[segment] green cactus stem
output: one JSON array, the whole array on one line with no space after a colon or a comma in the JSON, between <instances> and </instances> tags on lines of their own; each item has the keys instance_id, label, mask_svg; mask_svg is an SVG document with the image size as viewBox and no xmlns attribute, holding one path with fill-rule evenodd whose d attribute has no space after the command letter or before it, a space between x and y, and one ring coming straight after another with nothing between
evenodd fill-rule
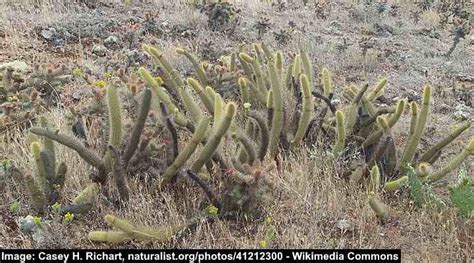
<instances>
[{"instance_id":1,"label":"green cactus stem","mask_svg":"<svg viewBox=\"0 0 474 263\"><path fill-rule=\"evenodd\" d=\"M43 213L47 205L46 197L45 197L43 192L39 186L35 182L34 178L29 175L27 175L26 180L26 186L28 190L31 200L34 209L40 213Z\"/></svg>"},{"instance_id":2,"label":"green cactus stem","mask_svg":"<svg viewBox=\"0 0 474 263\"><path fill-rule=\"evenodd\" d=\"M225 107L225 103L220 94L216 93L214 99L214 119L213 124L212 131L214 131L218 129L218 125L219 123L222 119L225 113L224 114Z\"/></svg>"},{"instance_id":3,"label":"green cactus stem","mask_svg":"<svg viewBox=\"0 0 474 263\"><path fill-rule=\"evenodd\" d=\"M108 135L109 139L108 144L116 148L120 147L122 140L122 122L121 105L118 93L118 88L114 85L109 85L106 94L107 98L108 118L109 133ZM105 155L104 160L106 167L106 171L109 172L113 170L111 154L108 150Z\"/></svg>"},{"instance_id":4,"label":"green cactus stem","mask_svg":"<svg viewBox=\"0 0 474 263\"><path fill-rule=\"evenodd\" d=\"M246 78L240 77L242 78L239 78L238 82L240 89L241 97L242 101L242 105L245 105L246 103L250 103L250 97L249 92L248 81Z\"/></svg>"},{"instance_id":5,"label":"green cactus stem","mask_svg":"<svg viewBox=\"0 0 474 263\"><path fill-rule=\"evenodd\" d=\"M181 48L177 48L176 51L179 54L186 56L186 57L192 64L200 81L203 86L205 86L209 85L209 81L203 68L201 64L199 63L197 58L192 54L186 50Z\"/></svg>"},{"instance_id":6,"label":"green cactus stem","mask_svg":"<svg viewBox=\"0 0 474 263\"><path fill-rule=\"evenodd\" d=\"M253 74L255 77L257 89L259 95L258 96L262 99L266 97L268 93L267 87L266 87L263 73L261 69L261 66L258 61L247 54L245 53L240 53L239 56L243 62L253 65L252 66ZM250 78L253 75L249 75Z\"/></svg>"},{"instance_id":7,"label":"green cactus stem","mask_svg":"<svg viewBox=\"0 0 474 263\"><path fill-rule=\"evenodd\" d=\"M210 98L203 87L196 79L192 78L188 78L187 81L188 83L194 90L196 92L203 103L205 107L209 112L209 113L213 114L214 112L213 98Z\"/></svg>"},{"instance_id":8,"label":"green cactus stem","mask_svg":"<svg viewBox=\"0 0 474 263\"><path fill-rule=\"evenodd\" d=\"M323 93L325 97L328 97L330 93L331 95L332 90L331 79L331 75L330 71L326 68L323 68L321 71L323 87Z\"/></svg>"},{"instance_id":9,"label":"green cactus stem","mask_svg":"<svg viewBox=\"0 0 474 263\"><path fill-rule=\"evenodd\" d=\"M404 100L399 100L396 108L395 113L391 114L388 119L388 125L391 129L394 126L399 119L403 112L405 108L405 105L406 101ZM378 129L368 136L366 140L362 144L364 148L366 148L372 145L377 142L383 134L383 130L382 129Z\"/></svg>"},{"instance_id":10,"label":"green cactus stem","mask_svg":"<svg viewBox=\"0 0 474 263\"><path fill-rule=\"evenodd\" d=\"M192 97L185 88L184 82L178 72L173 68L160 51L157 50L157 49L147 45L144 45L143 47L145 51L156 59L153 61L157 61L162 68L164 68L171 77L172 83L175 88L178 92L182 100L185 110L190 114L191 118L195 123L200 122L199 121L202 116L202 112Z\"/></svg>"},{"instance_id":11,"label":"green cactus stem","mask_svg":"<svg viewBox=\"0 0 474 263\"><path fill-rule=\"evenodd\" d=\"M291 143L293 146L297 146L302 140L305 134L308 127L312 112L313 108L313 103L310 89L311 89L309 80L306 74L300 74L300 84L302 88L303 93L302 102L302 113L300 117L297 130L293 139Z\"/></svg>"},{"instance_id":12,"label":"green cactus stem","mask_svg":"<svg viewBox=\"0 0 474 263\"><path fill-rule=\"evenodd\" d=\"M183 127L187 127L187 122L186 118L179 109L173 102L165 89L159 85L159 84L151 75L145 68L141 67L138 71L142 79L150 85L152 89L152 91L159 100L164 103L169 112L174 116L174 119L177 124Z\"/></svg>"},{"instance_id":13,"label":"green cactus stem","mask_svg":"<svg viewBox=\"0 0 474 263\"><path fill-rule=\"evenodd\" d=\"M421 137L423 133L428 116L431 98L432 94L431 90L431 86L428 85L424 87L423 97L423 101L421 109L418 118L416 118L416 124L413 129L413 133L410 133L409 137L408 137L406 145L401 158L400 163L401 167L411 162L416 151ZM415 116L411 116L414 118ZM410 130L412 130L412 126Z\"/></svg>"},{"instance_id":14,"label":"green cactus stem","mask_svg":"<svg viewBox=\"0 0 474 263\"><path fill-rule=\"evenodd\" d=\"M271 60L272 59L272 55L273 53L269 47L264 43L262 42L260 45L260 46L264 53L267 58L267 60Z\"/></svg>"},{"instance_id":15,"label":"green cactus stem","mask_svg":"<svg viewBox=\"0 0 474 263\"><path fill-rule=\"evenodd\" d=\"M453 141L463 132L471 127L471 125L472 121L466 121L460 125L443 139L433 146L421 156L420 161L421 162L427 162L432 163L434 162L434 158L437 154L440 151L447 145Z\"/></svg>"},{"instance_id":16,"label":"green cactus stem","mask_svg":"<svg viewBox=\"0 0 474 263\"><path fill-rule=\"evenodd\" d=\"M142 241L146 241L151 240L162 243L171 241L172 237L188 226L181 226L183 225L164 227L155 229L147 227L135 226L126 221L111 215L105 215L105 221L112 226L121 231L112 231L108 232L102 231L93 231L88 234L89 240L99 242L104 242L116 244L131 240Z\"/></svg>"},{"instance_id":17,"label":"green cactus stem","mask_svg":"<svg viewBox=\"0 0 474 263\"><path fill-rule=\"evenodd\" d=\"M384 190L389 191L395 191L401 187L402 186L407 184L408 182L408 176L403 176L398 179L388 182L384 184Z\"/></svg>"},{"instance_id":18,"label":"green cactus stem","mask_svg":"<svg viewBox=\"0 0 474 263\"><path fill-rule=\"evenodd\" d=\"M283 104L281 94L281 88L280 77L277 73L275 62L271 61L269 68L271 86L273 103L273 115L272 120L270 141L269 148L270 156L273 160L277 156L280 139L280 136L282 132L283 126Z\"/></svg>"},{"instance_id":19,"label":"green cactus stem","mask_svg":"<svg viewBox=\"0 0 474 263\"><path fill-rule=\"evenodd\" d=\"M215 151L219 145L222 139L230 127L236 111L236 104L232 102L226 105L225 113L222 119L219 123L214 123L217 127L214 132L209 138L197 160L192 164L191 169L194 173L198 173L200 171L204 164L208 162L213 156Z\"/></svg>"},{"instance_id":20,"label":"green cactus stem","mask_svg":"<svg viewBox=\"0 0 474 263\"><path fill-rule=\"evenodd\" d=\"M373 192L373 193L377 194L380 186L380 173L379 169L377 165L374 165L370 171L370 181L368 191L369 189L369 193Z\"/></svg>"},{"instance_id":21,"label":"green cactus stem","mask_svg":"<svg viewBox=\"0 0 474 263\"><path fill-rule=\"evenodd\" d=\"M55 148L53 140L50 139L46 137L43 137L42 144L43 144L44 150L48 151L52 159L52 166L55 167L56 167L56 159ZM45 116L41 116L40 119L40 126L44 129L48 129L49 127L48 122Z\"/></svg>"},{"instance_id":22,"label":"green cactus stem","mask_svg":"<svg viewBox=\"0 0 474 263\"><path fill-rule=\"evenodd\" d=\"M381 80L380 80L376 88L370 92L367 96L367 100L371 102L373 102L375 99L383 94L384 87L385 87L388 80L385 78Z\"/></svg>"},{"instance_id":23,"label":"green cactus stem","mask_svg":"<svg viewBox=\"0 0 474 263\"><path fill-rule=\"evenodd\" d=\"M240 132L233 132L232 134L232 138L239 141L243 146L244 151L245 150L247 158L247 163L251 164L252 165L257 157L256 158L257 155L255 147L252 141L246 136Z\"/></svg>"},{"instance_id":24,"label":"green cactus stem","mask_svg":"<svg viewBox=\"0 0 474 263\"><path fill-rule=\"evenodd\" d=\"M301 62L303 66L304 72L304 73L306 76L310 85L310 87L312 87L313 79L313 69L310 57L308 53L305 48L300 48L300 52Z\"/></svg>"},{"instance_id":25,"label":"green cactus stem","mask_svg":"<svg viewBox=\"0 0 474 263\"><path fill-rule=\"evenodd\" d=\"M356 96L346 109L345 114L345 127L346 137L351 135L353 131L355 125L357 121L357 114L360 102L362 98L368 87L368 85L364 85L356 94Z\"/></svg>"},{"instance_id":26,"label":"green cactus stem","mask_svg":"<svg viewBox=\"0 0 474 263\"><path fill-rule=\"evenodd\" d=\"M39 128L30 128L30 132L37 135L47 137L74 150L88 163L99 170L99 171L103 171L105 167L103 161L92 151L86 148L81 142L74 138L66 135L60 134L56 132Z\"/></svg>"},{"instance_id":27,"label":"green cactus stem","mask_svg":"<svg viewBox=\"0 0 474 263\"><path fill-rule=\"evenodd\" d=\"M370 206L378 217L383 221L385 221L388 219L389 215L388 210L385 204L384 204L378 199L377 195L373 192L370 192L368 196L368 201Z\"/></svg>"},{"instance_id":28,"label":"green cactus stem","mask_svg":"<svg viewBox=\"0 0 474 263\"><path fill-rule=\"evenodd\" d=\"M104 242L112 244L118 244L126 242L132 240L132 238L127 234L121 231L93 231L88 234L88 239L92 241L99 242Z\"/></svg>"},{"instance_id":29,"label":"green cactus stem","mask_svg":"<svg viewBox=\"0 0 474 263\"><path fill-rule=\"evenodd\" d=\"M275 63L277 70L278 75L282 76L283 70L283 56L281 52L279 51L277 52L276 53L274 59L275 59Z\"/></svg>"},{"instance_id":30,"label":"green cactus stem","mask_svg":"<svg viewBox=\"0 0 474 263\"><path fill-rule=\"evenodd\" d=\"M469 157L469 156L474 155L474 137L473 137L463 150L449 161L444 167L437 171L425 177L425 181L430 182L434 182L439 180L446 176L449 173L453 171L462 164L463 161Z\"/></svg>"},{"instance_id":31,"label":"green cactus stem","mask_svg":"<svg viewBox=\"0 0 474 263\"><path fill-rule=\"evenodd\" d=\"M195 151L198 145L202 140L206 134L206 132L210 123L210 118L205 117L201 120L191 139L183 150L179 154L172 164L166 169L159 184L159 187L162 187L169 183L172 179L177 173L177 171L183 167L185 163L191 156Z\"/></svg>"},{"instance_id":32,"label":"green cactus stem","mask_svg":"<svg viewBox=\"0 0 474 263\"><path fill-rule=\"evenodd\" d=\"M345 117L343 112L339 110L337 111L336 112L336 134L337 132L336 139L335 144L334 144L332 152L333 156L337 158L341 153L343 150L345 146L346 134L345 130L344 121Z\"/></svg>"},{"instance_id":33,"label":"green cactus stem","mask_svg":"<svg viewBox=\"0 0 474 263\"><path fill-rule=\"evenodd\" d=\"M46 175L46 169L44 161L41 157L41 147L39 143L34 141L31 145L31 151L35 161L37 170L37 178L41 186L41 188L44 192L48 192L48 188L49 190L47 179L49 176Z\"/></svg>"},{"instance_id":34,"label":"green cactus stem","mask_svg":"<svg viewBox=\"0 0 474 263\"><path fill-rule=\"evenodd\" d=\"M301 56L302 55L298 54L294 57L293 64L293 72L292 74L295 79L298 79L300 74L302 73L301 64Z\"/></svg>"},{"instance_id":35,"label":"green cactus stem","mask_svg":"<svg viewBox=\"0 0 474 263\"><path fill-rule=\"evenodd\" d=\"M123 202L127 202L129 199L129 190L126 179L125 178L124 171L125 167L117 151L112 145L108 145L108 150L111 156L112 168L111 174L112 174L118 191L120 196L120 200Z\"/></svg>"},{"instance_id":36,"label":"green cactus stem","mask_svg":"<svg viewBox=\"0 0 474 263\"><path fill-rule=\"evenodd\" d=\"M249 117L255 120L259 128L260 133L261 137L258 153L258 158L262 161L263 161L268 149L269 141L269 131L268 126L266 120L262 116L257 113L253 111L249 113Z\"/></svg>"},{"instance_id":37,"label":"green cactus stem","mask_svg":"<svg viewBox=\"0 0 474 263\"><path fill-rule=\"evenodd\" d=\"M127 145L125 151L123 155L123 160L125 164L128 163L134 154L139 144L141 135L143 131L145 125L146 119L150 110L151 104L152 93L150 89L146 88L143 92L139 112L136 121L134 125Z\"/></svg>"}]
</instances>

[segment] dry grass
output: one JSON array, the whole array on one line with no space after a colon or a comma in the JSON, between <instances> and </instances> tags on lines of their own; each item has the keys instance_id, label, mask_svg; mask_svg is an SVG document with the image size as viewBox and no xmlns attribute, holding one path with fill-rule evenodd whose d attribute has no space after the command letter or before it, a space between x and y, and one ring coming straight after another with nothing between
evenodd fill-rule
<instances>
[{"instance_id":1,"label":"dry grass","mask_svg":"<svg viewBox=\"0 0 474 263\"><path fill-rule=\"evenodd\" d=\"M280 169L272 173L277 189L273 202L266 210L278 232L270 246L277 248L402 248L403 262L467 262L472 259L473 220L463 221L451 210L442 214L414 207L406 195L396 196L384 195L382 200L390 206L391 220L385 224L379 222L368 205L366 189L357 185L351 185L342 175L342 171L349 161L333 163L324 151L316 149L303 149L284 160ZM183 45L200 54L208 47L200 45L208 38L214 41L215 56L226 54L242 41L251 43L259 40L251 27L261 14L271 15L274 25L272 30L287 29L288 17L294 18L297 25L291 41L286 45L277 44L271 33L264 35L263 40L286 51L296 51L298 41L307 41L317 69L325 65L335 71L335 85L339 87L353 82L368 81L372 83L381 76L388 76L391 81L386 93L389 99L418 92L424 82L431 82L443 88L450 85L455 74L472 72L472 48L460 48L449 63L443 58L424 56L423 52L440 52L449 48L448 32L443 31L441 40L432 40L418 36L414 32L425 25L401 26L392 38L375 37L379 46L387 46L389 51L375 47L367 57L362 56L358 44L361 32L372 27L374 16L366 15L361 21L353 22L347 18L348 8L337 1L333 4L336 9L327 20L320 20L308 25L307 21L315 20L311 8L292 9L277 11L266 4L250 0L237 2L243 11L242 24L231 37L206 29L206 16L177 2L158 1L138 1L139 12L155 8L161 9L160 22L188 26L198 32L195 38L184 40L176 38L153 38L180 72L189 72L192 66L172 51L176 46ZM103 216L110 213L137 223L156 227L187 222L208 205L200 188L187 182L158 193L149 190L136 179L130 183L132 190L130 205L123 209L115 209L102 199L89 214L69 225L54 217L48 223L49 233L43 241L36 242L18 230L12 230L7 220L11 215L8 204L18 198L23 205L19 215L26 215L30 212L26 195L21 186L13 184L1 192L0 215L0 247L30 248L34 247L51 248L66 247L95 248L108 246L90 242L87 238L88 231L109 228L103 221ZM42 12L30 7L29 12L21 11L13 5L0 6L0 29L4 28L8 35L0 40L0 60L22 59L29 62L46 59L57 63L73 60L100 68L105 62L90 55L91 45L84 42L71 44L63 48L68 52L54 52L45 44L30 35L33 25L47 25L67 17L75 11L47 3L41 6ZM255 248L264 237L267 226L262 220L239 219L200 223L192 233L166 244L150 243L129 243L123 247L216 248ZM25 131L10 130L1 134L0 159L10 159L24 174L32 174L34 170ZM58 156L70 167L64 190L64 203L68 203L88 182L89 166L71 150L59 146ZM425 148L445 133L451 122L452 107L441 113L442 104L454 106L457 102L455 97L437 95L429 129L438 128L429 134L434 138L421 143ZM61 109L53 109L45 115L63 132L70 132ZM397 143L403 146L408 117L396 126ZM436 14L425 13L422 20L430 26L437 21ZM340 23L342 35L327 31L334 20ZM347 37L351 46L344 53L335 48ZM443 156L450 156L463 145L457 141ZM394 26L397 19L388 17L382 22ZM350 225L344 229L338 228L338 223L345 219ZM384 52L393 52L405 59L387 57ZM408 9L402 9L402 17L408 17ZM421 68L428 68L429 74L420 73ZM369 12L357 8L354 12Z\"/></svg>"}]
</instances>

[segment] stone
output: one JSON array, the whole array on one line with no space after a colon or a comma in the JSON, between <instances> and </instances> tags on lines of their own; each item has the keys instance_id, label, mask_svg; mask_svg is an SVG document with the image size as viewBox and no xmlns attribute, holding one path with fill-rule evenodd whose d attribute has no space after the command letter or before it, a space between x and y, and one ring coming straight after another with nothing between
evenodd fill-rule
<instances>
[{"instance_id":1,"label":"stone","mask_svg":"<svg viewBox=\"0 0 474 263\"><path fill-rule=\"evenodd\" d=\"M117 37L113 36L109 36L104 40L104 44L106 48L116 48L120 46L119 39Z\"/></svg>"}]
</instances>

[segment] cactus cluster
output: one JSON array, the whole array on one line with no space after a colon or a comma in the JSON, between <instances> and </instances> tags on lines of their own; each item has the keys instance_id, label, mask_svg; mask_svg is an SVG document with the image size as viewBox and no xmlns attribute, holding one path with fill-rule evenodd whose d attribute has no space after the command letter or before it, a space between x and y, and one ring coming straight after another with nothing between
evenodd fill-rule
<instances>
[{"instance_id":1,"label":"cactus cluster","mask_svg":"<svg viewBox=\"0 0 474 263\"><path fill-rule=\"evenodd\" d=\"M35 176L27 175L25 179L26 185L31 198L31 202L36 211L41 214L45 212L49 205L53 204L60 200L60 194L65 181L67 170L67 165L63 162L58 162L56 155L54 142L50 139L45 137L40 141L35 140L35 141L31 143L31 150L36 166ZM42 117L41 120L41 125L45 130L50 131L46 118Z\"/></svg>"},{"instance_id":2,"label":"cactus cluster","mask_svg":"<svg viewBox=\"0 0 474 263\"><path fill-rule=\"evenodd\" d=\"M9 66L0 69L0 99L0 131L16 125L25 126L37 115L43 111L51 105L55 105L63 86L71 80L71 76L68 70L63 64L55 68L45 65L35 65L33 70L29 70L26 65L22 66L20 70L15 70L15 67Z\"/></svg>"},{"instance_id":3,"label":"cactus cluster","mask_svg":"<svg viewBox=\"0 0 474 263\"><path fill-rule=\"evenodd\" d=\"M186 57L194 67L196 73L186 79L170 64L163 52L155 47L143 45L144 50L154 63L153 71L141 66L137 71L146 88L133 94L141 97L137 116L129 132L124 126L125 118L119 94L120 86L112 81L108 82L105 96L108 118L107 146L101 154L93 151L77 139L57 132L40 128L32 128L31 132L58 142L74 150L95 169L92 183L82 198L72 204L90 203L109 177L113 179L120 196L120 201L127 201L129 197L127 171L133 168L151 148L160 151L144 134L144 127L150 111L162 120L172 140L167 149L172 152L166 156L166 165L155 179L156 187L160 189L175 182L180 175L186 175L200 186L213 204L222 213L241 211L247 213L254 211L271 198L274 187L269 172L274 162L286 157L285 152L296 150L302 146L312 146L317 142L319 133L323 133L330 143L324 143L334 158L345 158L353 149L365 153L365 161L352 173L357 180L370 177L368 203L382 220L388 219L387 207L380 202L379 189L383 183L385 191L395 190L410 182L406 167L410 165L416 167L420 183L424 184L441 179L458 166L473 153L473 141L443 168L433 172L430 167L437 159L441 150L472 125L469 120L423 154L419 154L419 143L428 120L429 108L432 98L430 85L425 87L420 111L415 101L411 103L412 120L407 143L399 159L391 130L402 116L407 104L405 99L400 100L393 107L377 108L375 100L383 95L387 79L382 79L373 89L367 84L358 87L353 85L343 88L342 93L347 102L338 107L332 103L334 93L330 70L322 68L318 78L308 53L303 46L288 64L282 51L273 52L266 44L253 44L248 50L241 46L238 53L231 54L225 70L240 92L240 101L227 101L213 86L216 80L210 76L207 65L200 63L197 57L183 48L177 48L175 52ZM217 186L218 194L206 182L205 167L213 179L231 172L232 176L222 176L224 183ZM137 237L122 229L123 233L110 234L115 238L126 240ZM185 146L179 147L178 136L181 132L190 134ZM229 139L235 142L235 149L223 147ZM94 236L99 240L110 238L106 233ZM289 100L295 101L296 107L290 106ZM238 118L243 120L243 126L236 122Z\"/></svg>"}]
</instances>

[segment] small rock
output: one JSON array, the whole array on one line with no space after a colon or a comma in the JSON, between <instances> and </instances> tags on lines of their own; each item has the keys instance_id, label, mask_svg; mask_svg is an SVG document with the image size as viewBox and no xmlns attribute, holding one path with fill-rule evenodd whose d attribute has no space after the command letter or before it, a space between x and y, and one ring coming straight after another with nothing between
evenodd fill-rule
<instances>
[{"instance_id":1,"label":"small rock","mask_svg":"<svg viewBox=\"0 0 474 263\"><path fill-rule=\"evenodd\" d=\"M116 48L120 46L118 37L113 36L109 36L104 40L104 44L106 48L112 48L112 49Z\"/></svg>"},{"instance_id":2,"label":"small rock","mask_svg":"<svg viewBox=\"0 0 474 263\"><path fill-rule=\"evenodd\" d=\"M104 57L105 56L107 52L107 48L105 46L101 45L97 45L93 47L92 52L94 54L100 57Z\"/></svg>"},{"instance_id":3,"label":"small rock","mask_svg":"<svg viewBox=\"0 0 474 263\"><path fill-rule=\"evenodd\" d=\"M47 40L51 40L54 36L56 33L57 32L55 28L49 28L47 29L43 29L40 34L41 34L42 37Z\"/></svg>"},{"instance_id":4,"label":"small rock","mask_svg":"<svg viewBox=\"0 0 474 263\"><path fill-rule=\"evenodd\" d=\"M335 105L336 106L340 104L341 104L341 100L337 99L333 99L332 101L331 99L331 104Z\"/></svg>"},{"instance_id":5,"label":"small rock","mask_svg":"<svg viewBox=\"0 0 474 263\"><path fill-rule=\"evenodd\" d=\"M23 218L20 218L18 224L21 231L28 234L31 234L37 231L38 227L38 226L33 220L33 216L29 215Z\"/></svg>"},{"instance_id":6,"label":"small rock","mask_svg":"<svg viewBox=\"0 0 474 263\"><path fill-rule=\"evenodd\" d=\"M350 230L352 225L351 224L349 220L343 219L344 220L339 220L336 225L338 229L342 231L346 231Z\"/></svg>"}]
</instances>

